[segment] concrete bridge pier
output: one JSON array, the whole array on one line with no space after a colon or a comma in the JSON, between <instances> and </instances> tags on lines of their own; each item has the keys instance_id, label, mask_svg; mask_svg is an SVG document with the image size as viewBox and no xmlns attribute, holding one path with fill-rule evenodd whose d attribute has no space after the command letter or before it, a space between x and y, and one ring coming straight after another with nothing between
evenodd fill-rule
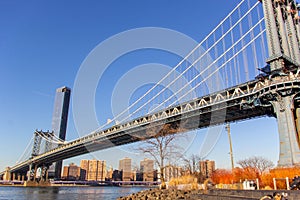
<instances>
[{"instance_id":1,"label":"concrete bridge pier","mask_svg":"<svg viewBox=\"0 0 300 200\"><path fill-rule=\"evenodd\" d=\"M21 181L21 174L18 174L17 179L19 181Z\"/></svg>"},{"instance_id":2,"label":"concrete bridge pier","mask_svg":"<svg viewBox=\"0 0 300 200\"><path fill-rule=\"evenodd\" d=\"M299 121L296 114L297 106L295 109L295 105L294 99L295 95L285 95L276 93L276 100L272 102L277 119L278 128L280 145L280 152L279 157L278 166L289 166L300 165L300 155L299 136L297 130L296 121Z\"/></svg>"},{"instance_id":3,"label":"concrete bridge pier","mask_svg":"<svg viewBox=\"0 0 300 200\"><path fill-rule=\"evenodd\" d=\"M7 181L11 181L11 174L10 169L11 168L7 167L4 175L3 180Z\"/></svg>"},{"instance_id":4,"label":"concrete bridge pier","mask_svg":"<svg viewBox=\"0 0 300 200\"><path fill-rule=\"evenodd\" d=\"M31 186L29 187L35 186L39 187L40 186L49 186L51 185L49 180L48 179L48 171L49 167L48 165L44 165L40 167L37 165L31 165L28 172L28 176L27 181L24 182L24 186ZM38 170L42 170L39 172L38 174Z\"/></svg>"}]
</instances>

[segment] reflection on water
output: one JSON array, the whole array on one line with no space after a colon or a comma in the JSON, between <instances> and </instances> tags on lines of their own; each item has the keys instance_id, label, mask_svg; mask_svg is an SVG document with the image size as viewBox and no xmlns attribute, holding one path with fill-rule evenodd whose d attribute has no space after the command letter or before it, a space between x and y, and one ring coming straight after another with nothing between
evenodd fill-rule
<instances>
[{"instance_id":1,"label":"reflection on water","mask_svg":"<svg viewBox=\"0 0 300 200\"><path fill-rule=\"evenodd\" d=\"M143 187L0 187L0 199L21 200L25 199L40 200L59 200L74 199L91 200L95 199L114 200L120 196L124 196L143 190L148 189Z\"/></svg>"}]
</instances>

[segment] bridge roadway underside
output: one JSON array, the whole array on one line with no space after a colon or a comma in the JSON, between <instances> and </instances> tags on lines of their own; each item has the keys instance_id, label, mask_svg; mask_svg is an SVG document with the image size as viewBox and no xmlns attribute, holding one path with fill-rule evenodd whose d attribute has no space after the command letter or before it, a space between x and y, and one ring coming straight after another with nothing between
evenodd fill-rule
<instances>
[{"instance_id":1,"label":"bridge roadway underside","mask_svg":"<svg viewBox=\"0 0 300 200\"><path fill-rule=\"evenodd\" d=\"M225 103L215 104L212 106L208 106L201 109L189 111L182 114L175 115L159 121L147 123L140 126L134 127L124 131L125 130L118 131L100 138L84 143L67 147L62 150L43 157L32 163L34 164L41 165L41 163L46 164L50 164L55 161L62 160L84 154L117 146L140 141L152 138L157 134L164 132L163 134L174 134L180 132L186 132L192 130L225 123L263 116L274 116L273 108L272 106L241 108L241 99L237 99L230 101L230 100ZM29 168L27 165L20 168L12 169L12 172L16 171L21 172L19 171L26 172Z\"/></svg>"}]
</instances>

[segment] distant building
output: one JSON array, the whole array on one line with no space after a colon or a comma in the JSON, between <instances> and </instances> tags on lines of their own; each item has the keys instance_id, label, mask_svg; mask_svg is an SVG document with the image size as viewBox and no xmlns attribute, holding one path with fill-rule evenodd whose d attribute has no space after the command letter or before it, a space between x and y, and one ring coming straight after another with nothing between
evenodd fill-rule
<instances>
[{"instance_id":1,"label":"distant building","mask_svg":"<svg viewBox=\"0 0 300 200\"><path fill-rule=\"evenodd\" d=\"M64 166L63 171L62 179L67 180L78 180L80 179L80 175L81 171L80 167L79 167L73 163L72 163L68 166Z\"/></svg>"},{"instance_id":2,"label":"distant building","mask_svg":"<svg viewBox=\"0 0 300 200\"><path fill-rule=\"evenodd\" d=\"M81 173L80 167L76 165L73 163L72 162L69 166L68 173L68 179L71 180L71 179L75 180L79 180L80 178L80 171Z\"/></svg>"},{"instance_id":3,"label":"distant building","mask_svg":"<svg viewBox=\"0 0 300 200\"><path fill-rule=\"evenodd\" d=\"M65 140L67 127L68 114L69 110L69 106L71 91L68 87L57 88L55 98L53 115L52 122L52 129L54 132L54 134L62 140ZM61 178L62 165L62 161L57 161L54 165L54 166L50 168L50 173L53 172L53 168L54 170L54 178L59 179ZM53 147L49 147L50 149L55 148L55 146Z\"/></svg>"},{"instance_id":4,"label":"distant building","mask_svg":"<svg viewBox=\"0 0 300 200\"><path fill-rule=\"evenodd\" d=\"M167 182L171 180L173 178L177 178L181 176L182 174L182 168L178 166L171 165L167 165L166 167L165 165L164 172L165 181Z\"/></svg>"},{"instance_id":5,"label":"distant building","mask_svg":"<svg viewBox=\"0 0 300 200\"><path fill-rule=\"evenodd\" d=\"M96 181L97 179L98 165L98 161L96 160L89 160L88 167L87 176L87 180L90 181Z\"/></svg>"},{"instance_id":6,"label":"distant building","mask_svg":"<svg viewBox=\"0 0 300 200\"><path fill-rule=\"evenodd\" d=\"M125 181L131 181L132 177L131 164L131 159L127 157L119 161L119 171L123 172L122 173L122 180Z\"/></svg>"},{"instance_id":7,"label":"distant building","mask_svg":"<svg viewBox=\"0 0 300 200\"><path fill-rule=\"evenodd\" d=\"M145 181L153 181L154 179L154 160L151 160L146 158L140 162L140 171L142 175L142 180Z\"/></svg>"},{"instance_id":8,"label":"distant building","mask_svg":"<svg viewBox=\"0 0 300 200\"><path fill-rule=\"evenodd\" d=\"M118 170L114 170L112 176L112 180L117 181L121 181L122 179L122 172Z\"/></svg>"},{"instance_id":9,"label":"distant building","mask_svg":"<svg viewBox=\"0 0 300 200\"><path fill-rule=\"evenodd\" d=\"M132 170L132 180L135 181L140 181L139 178L139 173L140 173L138 169L137 170L136 168Z\"/></svg>"},{"instance_id":10,"label":"distant building","mask_svg":"<svg viewBox=\"0 0 300 200\"><path fill-rule=\"evenodd\" d=\"M107 176L106 161L102 160L100 160L98 161L97 172L97 176L96 180L99 181L105 181Z\"/></svg>"},{"instance_id":11,"label":"distant building","mask_svg":"<svg viewBox=\"0 0 300 200\"><path fill-rule=\"evenodd\" d=\"M106 177L107 177L106 162L107 161L95 160L81 160L80 166L81 168L81 180L96 181L105 181Z\"/></svg>"},{"instance_id":12,"label":"distant building","mask_svg":"<svg viewBox=\"0 0 300 200\"><path fill-rule=\"evenodd\" d=\"M111 165L107 173L106 179L108 180L112 180L113 178L113 169Z\"/></svg>"},{"instance_id":13,"label":"distant building","mask_svg":"<svg viewBox=\"0 0 300 200\"><path fill-rule=\"evenodd\" d=\"M67 180L68 176L69 171L68 173L69 167L68 166L64 166L63 169L62 179L65 180Z\"/></svg>"},{"instance_id":14,"label":"distant building","mask_svg":"<svg viewBox=\"0 0 300 200\"><path fill-rule=\"evenodd\" d=\"M87 160L81 160L80 163L81 172L80 176L80 180L87 180L88 178L88 172L87 174L89 167L89 161Z\"/></svg>"},{"instance_id":15,"label":"distant building","mask_svg":"<svg viewBox=\"0 0 300 200\"><path fill-rule=\"evenodd\" d=\"M200 161L199 163L200 169L200 173L207 178L211 177L212 174L215 170L215 161L210 160L206 160L204 161Z\"/></svg>"}]
</instances>

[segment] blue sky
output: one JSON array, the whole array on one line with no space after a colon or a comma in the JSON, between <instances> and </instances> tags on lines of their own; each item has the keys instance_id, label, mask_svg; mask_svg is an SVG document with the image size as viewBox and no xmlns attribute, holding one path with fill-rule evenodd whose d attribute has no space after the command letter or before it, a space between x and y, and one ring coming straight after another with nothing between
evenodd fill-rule
<instances>
[{"instance_id":1,"label":"blue sky","mask_svg":"<svg viewBox=\"0 0 300 200\"><path fill-rule=\"evenodd\" d=\"M0 0L0 92L0 133L1 137L0 154L0 170L15 163L24 150L31 138L35 129L50 130L55 92L56 88L66 85L72 89L80 66L89 53L101 42L114 35L130 29L146 27L158 27L171 29L183 33L197 41L201 41L235 6L240 0L223 1L215 0L205 1L201 0L181 1L141 1L135 0L123 1L119 0L87 1L44 1L34 1ZM264 156L276 163L278 159L279 145L276 120L268 117L231 124L234 153L234 158L237 160L256 155ZM179 59L171 55L162 54L158 56L157 52L145 51L137 61L129 56L123 67L121 62L114 62L119 66L109 73L120 77L133 66L140 64L154 62L161 62L170 66L175 65ZM228 140L224 130L213 151L206 158L216 160L217 167L230 168ZM109 83L103 83L101 93L96 94L96 113L99 121L104 122L111 117L111 112L106 105L105 99L111 97L111 88ZM107 160L108 165L117 166L118 160L127 154L114 149L97 152L97 158ZM71 107L67 135L67 140L75 139L79 135L75 128ZM206 130L201 130L196 133L200 135L193 147L195 153L199 151L197 149ZM64 163L77 162L83 158L92 158L91 154L68 160ZM111 75L106 80L116 81Z\"/></svg>"}]
</instances>

